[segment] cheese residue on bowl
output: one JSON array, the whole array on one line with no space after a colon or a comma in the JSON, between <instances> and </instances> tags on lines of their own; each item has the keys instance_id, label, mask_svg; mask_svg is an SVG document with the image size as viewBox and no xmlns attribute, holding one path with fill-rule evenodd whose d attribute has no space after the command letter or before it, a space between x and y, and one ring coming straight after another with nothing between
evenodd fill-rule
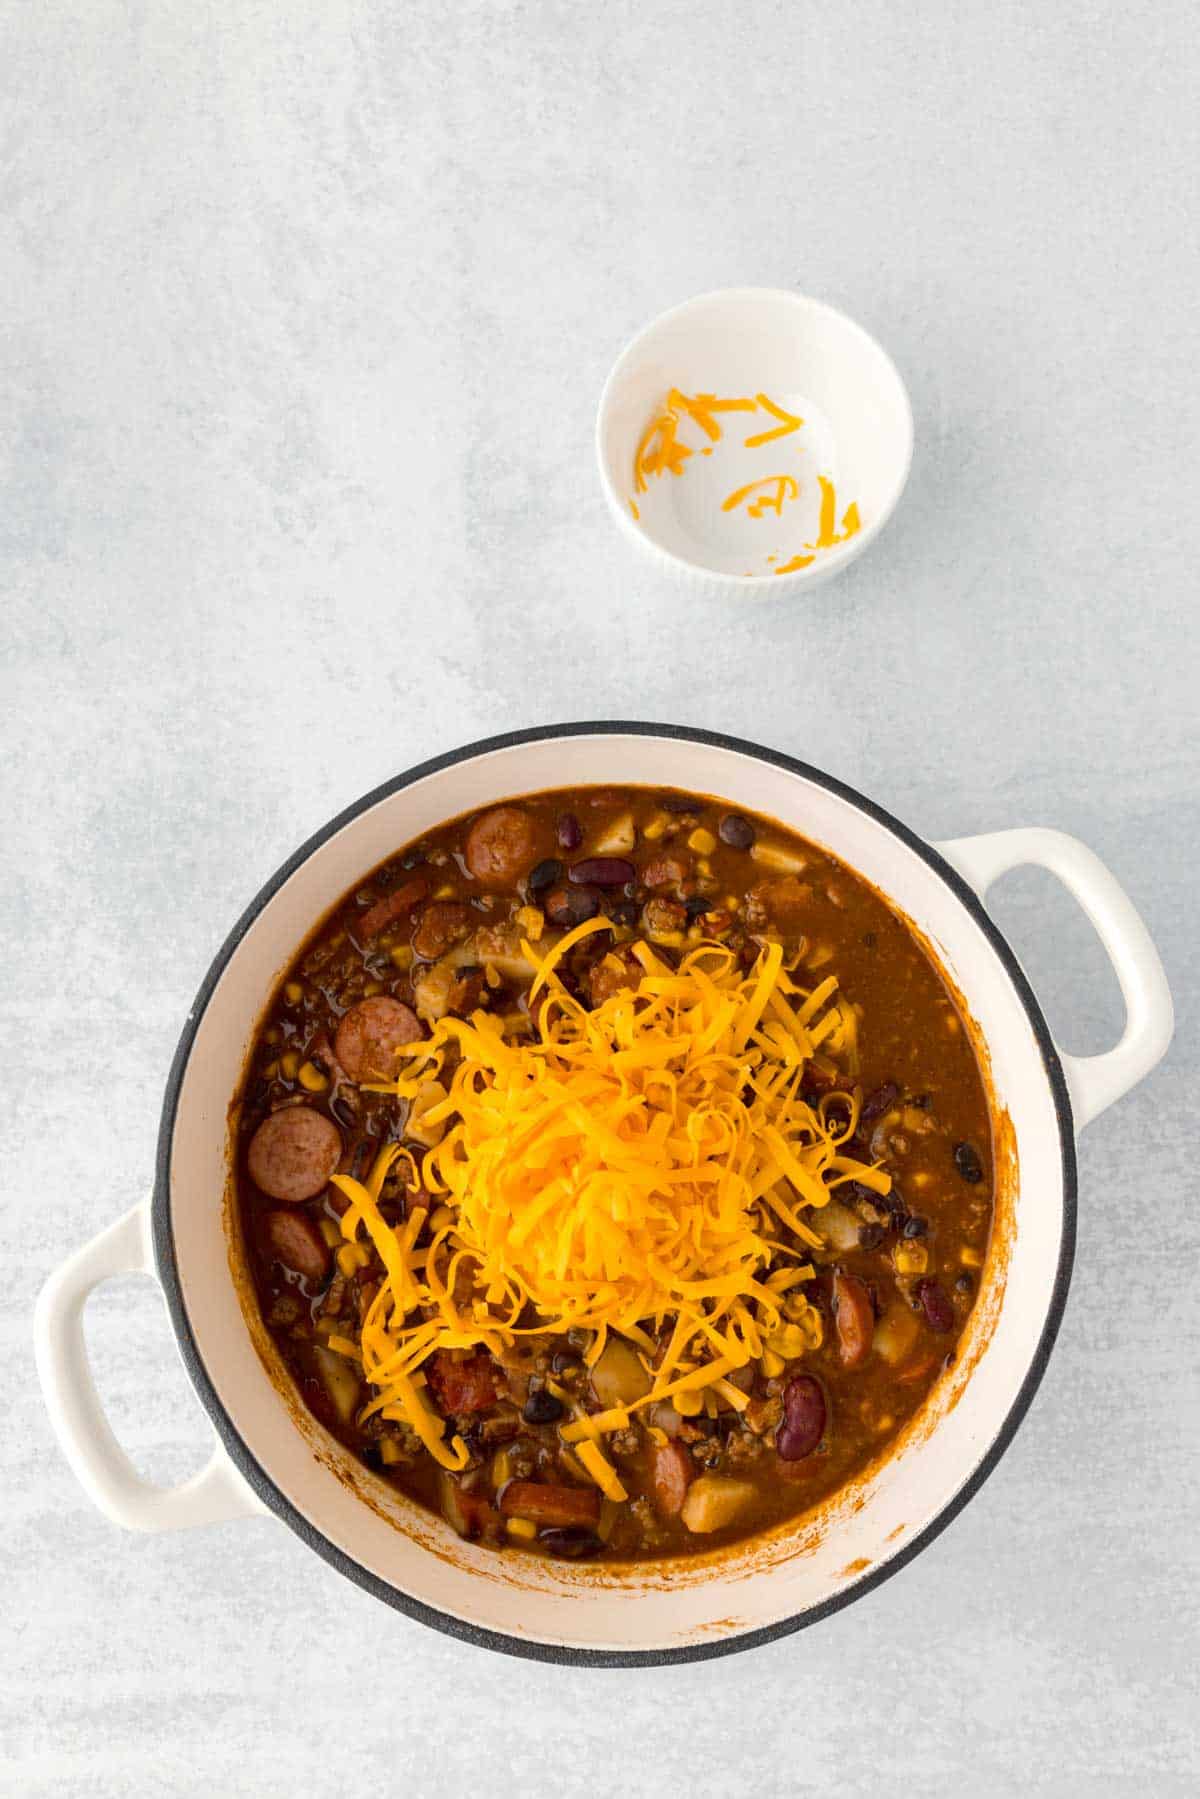
<instances>
[{"instance_id":1,"label":"cheese residue on bowl","mask_svg":"<svg viewBox=\"0 0 1200 1799\"><path fill-rule=\"evenodd\" d=\"M715 1387L732 1403L731 1375L796 1327L794 1290L814 1275L801 1245L823 1246L799 1211L823 1207L848 1179L887 1194L890 1177L842 1152L858 1125L859 1097L842 1092L811 1103L803 1097L806 1065L820 1049L855 1064L858 1016L830 976L806 991L784 967L782 945L768 942L749 971L721 944L701 943L672 969L644 941L630 945L642 978L589 1011L567 991L555 969L574 944L611 924L598 916L571 931L541 959L527 942L522 951L538 968L523 1032L485 1012L439 1019L430 1038L403 1046L401 1076L374 1089L422 1103L422 1130L445 1134L421 1159L420 1178L431 1196L433 1237L418 1247L424 1209L393 1229L378 1209L383 1181L402 1150L394 1144L381 1151L367 1181L332 1177L349 1203L342 1229L351 1242L366 1232L387 1272L360 1330L363 1374L378 1392L366 1412L408 1422L443 1467L462 1468L468 1453L424 1399L422 1366L436 1351L484 1349L504 1359L525 1339L580 1328L593 1332L588 1362L597 1362L611 1332L632 1342L644 1362L649 1390L629 1408L575 1421L567 1438L594 1479L610 1494L620 1482L596 1445L604 1431L626 1426L631 1411Z\"/></svg>"},{"instance_id":2,"label":"cheese residue on bowl","mask_svg":"<svg viewBox=\"0 0 1200 1799\"><path fill-rule=\"evenodd\" d=\"M673 386L640 436L633 455L633 492L628 501L634 519L642 521L641 497L652 495L651 483L667 475L699 485L690 505L694 524L702 520L706 537L726 537L757 562L745 575L784 575L809 567L820 554L850 540L862 529L858 503L852 500L840 513L830 462L832 443L826 423L805 416L815 410L804 400L781 404L765 395L722 397L706 391L690 395ZM743 521L766 521L757 531L730 533ZM745 415L766 414L766 426L754 430ZM743 415L734 442L729 434L735 422L729 415ZM789 537L793 546L800 537L800 546L789 553L781 546ZM716 463L699 462L716 454Z\"/></svg>"}]
</instances>

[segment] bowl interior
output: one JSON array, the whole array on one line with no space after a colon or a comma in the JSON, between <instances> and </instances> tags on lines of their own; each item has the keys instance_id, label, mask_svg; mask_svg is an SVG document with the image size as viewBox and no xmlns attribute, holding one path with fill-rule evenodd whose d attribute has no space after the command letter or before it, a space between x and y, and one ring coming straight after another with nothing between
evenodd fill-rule
<instances>
[{"instance_id":1,"label":"bowl interior","mask_svg":"<svg viewBox=\"0 0 1200 1799\"><path fill-rule=\"evenodd\" d=\"M859 553L892 512L906 480L912 452L912 418L906 390L890 358L866 331L835 309L805 297L777 290L741 289L701 296L659 317L628 347L612 372L600 404L598 448L605 489L619 520L640 542L680 563L741 582L813 581L826 577ZM677 458L677 471L646 472L665 444L654 423L673 409L665 458ZM673 392L695 402L692 410L666 404Z\"/></svg>"},{"instance_id":2,"label":"bowl interior","mask_svg":"<svg viewBox=\"0 0 1200 1799\"><path fill-rule=\"evenodd\" d=\"M926 860L883 822L815 778L762 760L745 748L644 734L632 727L615 734L551 735L474 753L372 799L313 846L243 921L198 1018L165 1119L170 1178L157 1196L164 1281L175 1305L189 1371L236 1460L274 1508L345 1572L394 1602L460 1632L573 1652L703 1653L745 1635L812 1617L913 1547L1008 1432L1044 1350L1045 1319L1054 1312L1064 1220L1064 1169L1060 1123L1037 1036L1009 972L977 919ZM608 1571L488 1552L467 1544L354 1464L303 1410L254 1342L241 1301L238 1252L230 1237L226 1113L271 984L311 925L360 875L405 841L449 817L508 795L579 782L665 783L708 793L768 813L832 850L887 893L932 941L987 1043L996 1100L1004 1110L1009 1183L1004 1241L985 1272L968 1347L895 1455L796 1529L696 1563Z\"/></svg>"}]
</instances>

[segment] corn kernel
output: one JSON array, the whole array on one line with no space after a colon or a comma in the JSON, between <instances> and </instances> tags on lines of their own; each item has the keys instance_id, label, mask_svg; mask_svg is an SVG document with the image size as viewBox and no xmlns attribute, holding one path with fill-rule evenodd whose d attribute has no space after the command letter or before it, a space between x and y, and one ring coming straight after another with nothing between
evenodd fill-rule
<instances>
[{"instance_id":1,"label":"corn kernel","mask_svg":"<svg viewBox=\"0 0 1200 1799\"><path fill-rule=\"evenodd\" d=\"M492 1464L492 1477L494 1489L498 1492L512 1477L512 1458L509 1449L502 1449L494 1456Z\"/></svg>"},{"instance_id":2,"label":"corn kernel","mask_svg":"<svg viewBox=\"0 0 1200 1799\"><path fill-rule=\"evenodd\" d=\"M681 947L686 940L682 930L663 930L661 931L650 931L646 934L651 942L661 947Z\"/></svg>"},{"instance_id":3,"label":"corn kernel","mask_svg":"<svg viewBox=\"0 0 1200 1799\"><path fill-rule=\"evenodd\" d=\"M403 1460L402 1452L395 1440L389 1437L384 1437L380 1443L380 1458L386 1464L391 1465Z\"/></svg>"},{"instance_id":4,"label":"corn kernel","mask_svg":"<svg viewBox=\"0 0 1200 1799\"><path fill-rule=\"evenodd\" d=\"M440 1205L432 1213L428 1220L430 1232L434 1235L444 1229L452 1223L455 1215L453 1209L447 1205Z\"/></svg>"},{"instance_id":5,"label":"corn kernel","mask_svg":"<svg viewBox=\"0 0 1200 1799\"><path fill-rule=\"evenodd\" d=\"M342 1234L339 1226L332 1218L321 1218L319 1226L323 1238L328 1247L335 1248L342 1242Z\"/></svg>"},{"instance_id":6,"label":"corn kernel","mask_svg":"<svg viewBox=\"0 0 1200 1799\"><path fill-rule=\"evenodd\" d=\"M265 1066L262 1072L264 1080L273 1080L279 1071L279 1064L277 1060L274 1060Z\"/></svg>"},{"instance_id":7,"label":"corn kernel","mask_svg":"<svg viewBox=\"0 0 1200 1799\"><path fill-rule=\"evenodd\" d=\"M657 842L662 838L669 822L668 816L659 812L643 829L642 834L645 839L652 842Z\"/></svg>"},{"instance_id":8,"label":"corn kernel","mask_svg":"<svg viewBox=\"0 0 1200 1799\"><path fill-rule=\"evenodd\" d=\"M351 1278L361 1265L359 1259L359 1250L357 1245L347 1243L337 1250L336 1257L336 1262L339 1272L346 1278Z\"/></svg>"},{"instance_id":9,"label":"corn kernel","mask_svg":"<svg viewBox=\"0 0 1200 1799\"><path fill-rule=\"evenodd\" d=\"M782 1374L785 1364L783 1358L769 1348L764 1348L760 1360L763 1373L769 1378L774 1378Z\"/></svg>"},{"instance_id":10,"label":"corn kernel","mask_svg":"<svg viewBox=\"0 0 1200 1799\"><path fill-rule=\"evenodd\" d=\"M697 827L690 834L687 840L688 847L699 855L706 856L712 854L717 846L717 840L710 831L703 827Z\"/></svg>"},{"instance_id":11,"label":"corn kernel","mask_svg":"<svg viewBox=\"0 0 1200 1799\"><path fill-rule=\"evenodd\" d=\"M367 983L364 988L364 997L372 997L383 992L383 983L377 980L374 980Z\"/></svg>"},{"instance_id":12,"label":"corn kernel","mask_svg":"<svg viewBox=\"0 0 1200 1799\"><path fill-rule=\"evenodd\" d=\"M677 1393L671 1396L673 1406L682 1417L693 1417L699 1415L704 1408L704 1396L700 1391L693 1389Z\"/></svg>"},{"instance_id":13,"label":"corn kernel","mask_svg":"<svg viewBox=\"0 0 1200 1799\"><path fill-rule=\"evenodd\" d=\"M537 1535L537 1527L532 1521L518 1517L512 1517L506 1520L506 1530L508 1535L518 1540L527 1541L535 1540Z\"/></svg>"},{"instance_id":14,"label":"corn kernel","mask_svg":"<svg viewBox=\"0 0 1200 1799\"><path fill-rule=\"evenodd\" d=\"M306 1061L301 1066L298 1072L298 1078L300 1083L307 1091L315 1093L323 1091L328 1085L328 1079L312 1061Z\"/></svg>"},{"instance_id":15,"label":"corn kernel","mask_svg":"<svg viewBox=\"0 0 1200 1799\"><path fill-rule=\"evenodd\" d=\"M268 1044L273 1046L279 1043L281 1039L281 1033L277 1026L270 1026L263 1034L263 1041Z\"/></svg>"},{"instance_id":16,"label":"corn kernel","mask_svg":"<svg viewBox=\"0 0 1200 1799\"><path fill-rule=\"evenodd\" d=\"M297 1004L303 998L303 987L299 982L291 981L285 985L284 991L285 997L290 1004Z\"/></svg>"},{"instance_id":17,"label":"corn kernel","mask_svg":"<svg viewBox=\"0 0 1200 1799\"><path fill-rule=\"evenodd\" d=\"M444 900L454 898L455 889L452 883L446 883L435 890L434 898L438 900Z\"/></svg>"},{"instance_id":18,"label":"corn kernel","mask_svg":"<svg viewBox=\"0 0 1200 1799\"><path fill-rule=\"evenodd\" d=\"M909 1275L926 1273L928 1265L928 1252L926 1246L918 1241L902 1241L895 1246L893 1253L893 1262L898 1273Z\"/></svg>"},{"instance_id":19,"label":"corn kernel","mask_svg":"<svg viewBox=\"0 0 1200 1799\"><path fill-rule=\"evenodd\" d=\"M404 944L398 944L391 947L389 951L389 958L396 967L403 969L409 968L413 961L414 953L410 945Z\"/></svg>"},{"instance_id":20,"label":"corn kernel","mask_svg":"<svg viewBox=\"0 0 1200 1799\"><path fill-rule=\"evenodd\" d=\"M280 1059L280 1071L287 1080L292 1081L296 1079L300 1065L300 1055L294 1051L288 1051Z\"/></svg>"},{"instance_id":21,"label":"corn kernel","mask_svg":"<svg viewBox=\"0 0 1200 1799\"><path fill-rule=\"evenodd\" d=\"M976 1249L970 1246L964 1246L960 1253L960 1260L965 1267L978 1268L982 1266L983 1258L981 1253Z\"/></svg>"},{"instance_id":22,"label":"corn kernel","mask_svg":"<svg viewBox=\"0 0 1200 1799\"><path fill-rule=\"evenodd\" d=\"M502 977L498 969L491 963L485 963L484 968L485 980L488 987L494 991L502 985Z\"/></svg>"}]
</instances>

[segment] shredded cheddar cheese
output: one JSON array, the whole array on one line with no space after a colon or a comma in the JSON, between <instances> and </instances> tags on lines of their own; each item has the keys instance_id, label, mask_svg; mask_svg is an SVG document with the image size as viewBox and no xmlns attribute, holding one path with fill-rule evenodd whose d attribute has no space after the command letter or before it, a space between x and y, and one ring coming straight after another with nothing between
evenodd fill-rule
<instances>
[{"instance_id":1,"label":"shredded cheddar cheese","mask_svg":"<svg viewBox=\"0 0 1200 1799\"><path fill-rule=\"evenodd\" d=\"M349 1203L342 1227L349 1244L372 1243L386 1271L360 1330L361 1367L378 1394L364 1412L406 1422L444 1468L462 1468L468 1452L424 1399L422 1367L439 1350L510 1354L521 1339L580 1327L594 1333L586 1359L593 1366L610 1332L628 1338L647 1369L649 1391L630 1405L566 1424L561 1433L588 1474L611 1499L625 1495L597 1440L654 1402L717 1392L736 1407L743 1397L728 1377L750 1361L809 1339L796 1320L795 1288L814 1274L795 1241L822 1246L811 1220L847 1179L886 1193L890 1177L842 1152L859 1119L856 1094L811 1104L802 1097L806 1064L819 1049L851 1056L858 1018L830 975L807 991L784 967L782 945L770 941L748 973L720 943L702 942L671 968L643 941L632 946L642 977L589 1012L568 993L555 969L576 943L610 924L600 916L576 927L541 957L528 941L521 948L537 970L520 1036L488 1012L439 1019L430 1038L402 1046L399 1078L375 1087L411 1103L437 1085L443 1096L421 1119L442 1134L421 1159L420 1178L433 1200L428 1240L417 1247L423 1210L393 1228L379 1210L382 1186L398 1157L413 1159L394 1144L381 1151L367 1181L332 1177Z\"/></svg>"}]
</instances>

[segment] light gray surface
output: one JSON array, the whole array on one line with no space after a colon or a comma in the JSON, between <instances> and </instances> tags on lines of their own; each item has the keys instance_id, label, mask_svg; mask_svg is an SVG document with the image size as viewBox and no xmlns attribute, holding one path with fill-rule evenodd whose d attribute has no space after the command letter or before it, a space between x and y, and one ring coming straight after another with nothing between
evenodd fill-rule
<instances>
[{"instance_id":1,"label":"light gray surface","mask_svg":"<svg viewBox=\"0 0 1200 1799\"><path fill-rule=\"evenodd\" d=\"M1195 1173L1197 650L1196 30L1189 4L656 6L13 4L0 13L0 545L7 848L3 890L7 1295L0 1335L4 1584L0 1778L13 1794L520 1793L794 1792L1177 1793L1195 1790L1198 1454ZM673 719L743 733L825 765L931 836L1039 821L1078 832L1126 883L1163 951L1181 1015L1168 1063L1084 1138L1076 1283L1058 1349L1028 1421L988 1486L940 1541L880 1592L809 1633L714 1665L634 1673L562 1671L484 1656L389 1614L266 1520L156 1541L120 1536L89 1509L52 1441L31 1373L29 1292L65 1254L147 1191L162 1082L188 1003L226 927L284 856L333 811L410 762L491 731L566 717ZM847 576L789 608L685 604L627 555L602 507L589 434L602 376L627 335L670 302L727 282L792 285L838 302L882 336L912 387L918 447L909 493L886 536ZM207 1435L150 1289L129 1281L100 1294L88 1314L101 1385L143 1466L167 1478L198 1465ZM1070 1049L1102 1048L1119 1023L1115 989L1094 939L1048 880L1008 880L996 904Z\"/></svg>"}]
</instances>

